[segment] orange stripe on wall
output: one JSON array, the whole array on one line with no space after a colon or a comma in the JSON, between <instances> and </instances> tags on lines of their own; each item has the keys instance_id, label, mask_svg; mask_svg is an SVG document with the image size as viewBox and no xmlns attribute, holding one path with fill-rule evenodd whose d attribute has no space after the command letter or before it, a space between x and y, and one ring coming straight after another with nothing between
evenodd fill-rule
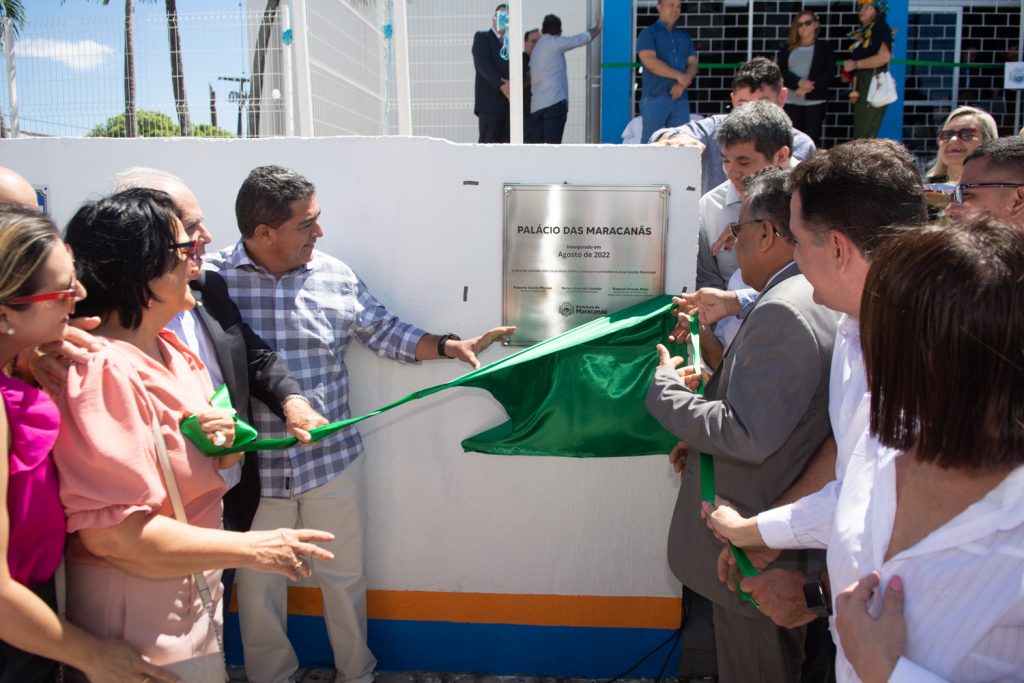
<instances>
[{"instance_id":1,"label":"orange stripe on wall","mask_svg":"<svg viewBox=\"0 0 1024 683\"><path fill-rule=\"evenodd\" d=\"M370 619L553 626L673 629L680 624L681 599L637 596L574 596L527 594L501 594L370 590L368 594L368 615ZM323 611L319 588L291 586L289 590L289 614L322 617Z\"/></svg>"}]
</instances>

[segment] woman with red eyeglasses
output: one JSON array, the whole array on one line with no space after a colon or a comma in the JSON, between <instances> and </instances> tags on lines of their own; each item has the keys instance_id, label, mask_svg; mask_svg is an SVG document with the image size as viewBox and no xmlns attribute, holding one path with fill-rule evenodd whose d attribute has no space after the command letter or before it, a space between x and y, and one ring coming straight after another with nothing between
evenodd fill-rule
<instances>
[{"instance_id":1,"label":"woman with red eyeglasses","mask_svg":"<svg viewBox=\"0 0 1024 683\"><path fill-rule=\"evenodd\" d=\"M125 642L100 639L57 617L54 576L64 552L66 526L51 449L57 437L59 418L54 402L40 390L0 372L0 494L5 502L0 508L0 552L7 560L0 565L0 681L23 683L52 680L59 660L83 671L93 681L137 682L148 676L151 681L177 681L175 677L146 662ZM5 206L0 211L0 367L7 367L21 351L62 337L76 302L85 297L85 290L76 280L73 260L51 220L33 209Z\"/></svg>"},{"instance_id":2,"label":"woman with red eyeglasses","mask_svg":"<svg viewBox=\"0 0 1024 683\"><path fill-rule=\"evenodd\" d=\"M240 533L221 530L225 483L217 471L239 462L240 454L208 459L179 430L181 419L194 413L211 443L230 446L235 435L232 411L212 409L208 400L214 391L205 365L165 326L180 312L196 305L189 283L199 275L199 242L189 238L169 195L150 189L130 189L82 206L68 224L65 237L75 254L80 278L91 293L76 313L100 317L95 333L100 347L87 363L73 365L56 400L64 421L54 449L70 536L67 553L68 619L97 635L127 640L149 659L191 683L223 683L226 674L222 650L221 569L238 566L300 578L309 576L309 558L332 559L333 555L307 541L330 541L330 533L291 529Z\"/></svg>"}]
</instances>

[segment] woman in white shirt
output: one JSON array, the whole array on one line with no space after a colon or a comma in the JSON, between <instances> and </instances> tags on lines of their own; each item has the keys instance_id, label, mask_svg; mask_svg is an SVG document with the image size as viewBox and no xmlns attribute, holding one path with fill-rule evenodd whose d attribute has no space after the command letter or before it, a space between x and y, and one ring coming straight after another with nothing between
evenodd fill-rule
<instances>
[{"instance_id":1,"label":"woman in white shirt","mask_svg":"<svg viewBox=\"0 0 1024 683\"><path fill-rule=\"evenodd\" d=\"M962 224L913 228L887 243L875 255L866 283L860 318L864 359L868 377L870 431L861 438L847 465L833 515L812 529L793 530L804 547L827 547L831 586L845 589L834 598L833 632L838 635L837 677L839 681L1018 681L1024 671L1024 343L1024 232L985 218ZM709 518L717 533L749 548L763 544L756 517L746 520L723 504Z\"/></svg>"}]
</instances>

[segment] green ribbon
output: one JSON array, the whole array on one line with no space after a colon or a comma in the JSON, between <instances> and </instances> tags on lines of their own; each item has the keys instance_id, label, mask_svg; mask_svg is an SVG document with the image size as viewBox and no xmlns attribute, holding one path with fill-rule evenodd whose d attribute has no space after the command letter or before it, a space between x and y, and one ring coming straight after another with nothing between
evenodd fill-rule
<instances>
[{"instance_id":1,"label":"green ribbon","mask_svg":"<svg viewBox=\"0 0 1024 683\"><path fill-rule=\"evenodd\" d=\"M700 491L701 499L711 505L716 507L716 488L714 458L709 454L703 452L699 454L700 460ZM741 575L745 578L760 575L758 571L744 550L735 546L730 542L729 547L736 562ZM699 319L695 313L690 319L690 343L693 348L693 356L695 370L702 374L702 363L700 350ZM740 581L736 580L736 588L743 600L747 601L759 610L759 605L749 594L740 588ZM704 384L702 378L696 392L699 396L704 394Z\"/></svg>"},{"instance_id":2,"label":"green ribbon","mask_svg":"<svg viewBox=\"0 0 1024 683\"><path fill-rule=\"evenodd\" d=\"M676 441L645 409L643 400L654 371L648 354L651 348L669 335L673 318L667 315L673 306L670 295L662 295L577 327L445 383L417 391L369 413L309 430L315 442L344 428L408 402L457 386L484 388L502 404L510 420L461 442L466 451L507 455L550 455L576 457L601 457L617 455L653 455L666 453ZM296 445L296 438L260 439L243 421L236 421L237 438L230 447L216 447L203 432L194 416L182 423L182 431L207 456L219 456L237 452L275 450ZM231 408L226 392L219 390L213 400L216 407Z\"/></svg>"}]
</instances>

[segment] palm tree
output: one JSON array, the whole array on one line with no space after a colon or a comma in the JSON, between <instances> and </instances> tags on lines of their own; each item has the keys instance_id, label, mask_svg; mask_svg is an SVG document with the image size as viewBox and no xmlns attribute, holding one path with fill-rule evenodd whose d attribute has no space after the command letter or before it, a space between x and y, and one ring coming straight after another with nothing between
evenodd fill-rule
<instances>
[{"instance_id":1,"label":"palm tree","mask_svg":"<svg viewBox=\"0 0 1024 683\"><path fill-rule=\"evenodd\" d=\"M25 17L25 11L22 0L0 0L0 16L5 26L8 20L11 22L12 34L16 37L24 23ZM0 110L0 137L6 137L6 130L3 112ZM4 42L6 30L0 30L0 49L4 48Z\"/></svg>"},{"instance_id":2,"label":"palm tree","mask_svg":"<svg viewBox=\"0 0 1024 683\"><path fill-rule=\"evenodd\" d=\"M192 136L192 128L184 82L181 44L176 5L176 0L164 0L168 25L168 38L170 51L172 88L174 96L182 136ZM128 138L137 136L136 123L136 86L134 66L134 0L125 0L125 17L124 38L125 42L124 63L125 97L125 134ZM108 6L111 0L101 0L104 6Z\"/></svg>"},{"instance_id":3,"label":"palm tree","mask_svg":"<svg viewBox=\"0 0 1024 683\"><path fill-rule=\"evenodd\" d=\"M167 19L171 66L172 87L182 136L193 136L193 127L190 117L184 79L180 33L178 23L178 16L176 6L176 0L165 0L165 6Z\"/></svg>"}]
</instances>

